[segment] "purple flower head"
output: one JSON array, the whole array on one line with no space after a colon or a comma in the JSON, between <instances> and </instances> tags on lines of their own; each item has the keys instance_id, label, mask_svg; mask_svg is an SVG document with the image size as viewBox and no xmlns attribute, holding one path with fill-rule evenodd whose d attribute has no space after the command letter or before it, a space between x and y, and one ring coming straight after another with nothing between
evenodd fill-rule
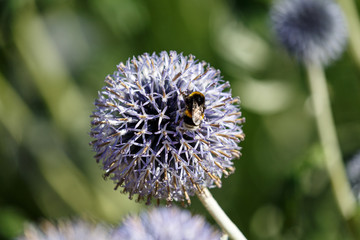
<instances>
[{"instance_id":1,"label":"purple flower head","mask_svg":"<svg viewBox=\"0 0 360 240\"><path fill-rule=\"evenodd\" d=\"M128 60L126 64L120 63L113 75L107 76L105 80L107 86L103 88L95 102L95 109L93 113L91 136L96 139L91 143L96 153L97 162L101 162L106 176L111 178L116 184L115 188L122 187L124 192L129 193L129 198L138 193L138 200L147 199L148 204L152 198L190 202L190 196L204 187L221 186L221 177L234 171L232 159L241 157L238 144L244 137L240 124L243 120L237 103L240 99L231 97L231 92L225 90L230 87L229 83L223 81L219 70L214 69L204 62L199 62L191 55L186 57L173 51L150 55L146 53ZM184 115L187 108L185 100L192 92L198 92L204 95L205 101L203 113L199 107L192 112L199 117L199 124L193 129L188 129L184 123Z\"/></svg>"},{"instance_id":2,"label":"purple flower head","mask_svg":"<svg viewBox=\"0 0 360 240\"><path fill-rule=\"evenodd\" d=\"M343 51L347 38L347 30L344 16L339 6L331 0L281 0L274 5L271 12L271 18L273 27L279 41L289 53L302 62L308 62L326 65L340 56Z\"/></svg>"},{"instance_id":3,"label":"purple flower head","mask_svg":"<svg viewBox=\"0 0 360 240\"><path fill-rule=\"evenodd\" d=\"M200 215L192 216L190 212L186 210L181 210L177 208L156 208L144 213L139 216L134 216L128 217L123 223L121 227L114 231L113 235L113 239L144 240L166 240L170 239L175 240L181 240L185 239L190 240L219 240L221 236L220 232L214 230Z\"/></svg>"},{"instance_id":4,"label":"purple flower head","mask_svg":"<svg viewBox=\"0 0 360 240\"><path fill-rule=\"evenodd\" d=\"M32 225L28 225L25 229L24 236L18 238L18 240L73 240L77 239L98 240L107 240L111 239L111 234L109 230L105 226L101 225L96 225L80 220L74 221L59 221L56 225L49 222L45 222L39 227Z\"/></svg>"},{"instance_id":5,"label":"purple flower head","mask_svg":"<svg viewBox=\"0 0 360 240\"><path fill-rule=\"evenodd\" d=\"M346 170L349 181L353 192L357 200L360 201L360 152L359 152L349 160L346 164Z\"/></svg>"}]
</instances>

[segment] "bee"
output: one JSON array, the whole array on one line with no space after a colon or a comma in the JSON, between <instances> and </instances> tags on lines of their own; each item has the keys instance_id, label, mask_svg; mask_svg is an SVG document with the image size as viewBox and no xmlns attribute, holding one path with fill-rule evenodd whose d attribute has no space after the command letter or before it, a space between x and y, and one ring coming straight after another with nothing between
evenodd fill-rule
<instances>
[{"instance_id":1,"label":"bee","mask_svg":"<svg viewBox=\"0 0 360 240\"><path fill-rule=\"evenodd\" d=\"M191 130L196 130L199 126L204 117L205 105L205 96L200 92L196 91L191 93L185 97L185 109L183 117L183 124L186 129Z\"/></svg>"}]
</instances>

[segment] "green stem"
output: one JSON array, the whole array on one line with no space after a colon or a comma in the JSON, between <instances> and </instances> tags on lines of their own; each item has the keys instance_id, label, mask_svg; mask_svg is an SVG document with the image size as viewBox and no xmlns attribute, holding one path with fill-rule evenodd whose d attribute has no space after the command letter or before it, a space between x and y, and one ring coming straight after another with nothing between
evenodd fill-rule
<instances>
[{"instance_id":1,"label":"green stem","mask_svg":"<svg viewBox=\"0 0 360 240\"><path fill-rule=\"evenodd\" d=\"M212 216L217 223L223 230L223 231L227 233L231 239L238 240L246 240L245 236L242 233L237 227L229 218L213 197L209 190L206 188L204 188L202 193L197 193L198 196L200 200L205 207Z\"/></svg>"},{"instance_id":2,"label":"green stem","mask_svg":"<svg viewBox=\"0 0 360 240\"><path fill-rule=\"evenodd\" d=\"M349 220L355 216L356 212L356 202L347 179L340 149L334 123L332 116L330 103L324 71L320 65L309 63L306 66L312 97L312 101L319 135L325 158L325 165L328 173L335 198L344 219Z\"/></svg>"}]
</instances>

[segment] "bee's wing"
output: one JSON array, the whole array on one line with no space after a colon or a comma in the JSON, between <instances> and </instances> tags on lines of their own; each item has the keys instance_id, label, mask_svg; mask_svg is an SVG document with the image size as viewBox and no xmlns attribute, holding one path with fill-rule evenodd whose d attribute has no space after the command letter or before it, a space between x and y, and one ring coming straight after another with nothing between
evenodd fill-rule
<instances>
[{"instance_id":1,"label":"bee's wing","mask_svg":"<svg viewBox=\"0 0 360 240\"><path fill-rule=\"evenodd\" d=\"M194 101L193 103L192 112L192 119L194 124L198 126L201 122L203 118L203 113L204 111L203 106L199 106L197 102Z\"/></svg>"}]
</instances>

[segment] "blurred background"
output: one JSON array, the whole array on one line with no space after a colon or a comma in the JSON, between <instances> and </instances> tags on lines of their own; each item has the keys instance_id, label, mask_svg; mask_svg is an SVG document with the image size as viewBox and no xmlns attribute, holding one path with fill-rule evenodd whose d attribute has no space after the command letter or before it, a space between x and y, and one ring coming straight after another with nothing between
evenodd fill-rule
<instances>
[{"instance_id":1,"label":"blurred background","mask_svg":"<svg viewBox=\"0 0 360 240\"><path fill-rule=\"evenodd\" d=\"M322 160L322 155L312 114L305 71L278 46L271 31L268 14L271 4L271 0L171 0L105 0L101 1L61 0L14 0L0 2L0 239L11 239L21 234L25 221L38 223L42 220L84 216L116 225L124 215L147 208L144 203L137 203L115 190L112 182L103 180L102 171L93 157L94 153L89 145L90 117L94 101L106 75L114 72L118 63L138 54L173 50L193 55L221 70L224 79L231 82L233 96L240 96L242 111L247 120L243 127L247 139L242 143L242 158L235 161L236 172L223 181L223 188L210 190L223 209L249 239L351 239L348 230L336 206ZM360 150L360 72L351 52L348 48L343 56L326 70L335 121L344 158L349 159ZM195 196L189 210L207 217L208 221L215 224Z\"/></svg>"}]
</instances>

